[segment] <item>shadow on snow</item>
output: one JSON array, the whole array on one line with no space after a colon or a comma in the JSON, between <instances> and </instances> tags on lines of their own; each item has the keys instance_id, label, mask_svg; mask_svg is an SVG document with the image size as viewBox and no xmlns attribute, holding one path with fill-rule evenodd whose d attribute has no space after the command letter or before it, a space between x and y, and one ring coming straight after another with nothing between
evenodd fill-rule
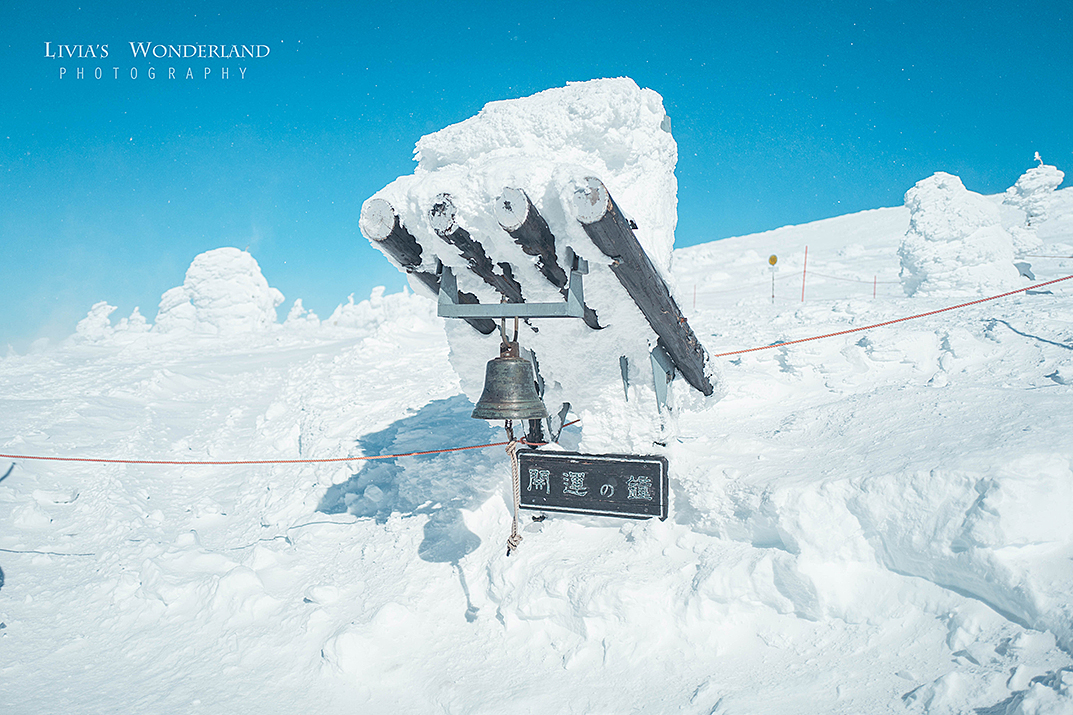
<instances>
[{"instance_id":1,"label":"shadow on snow","mask_svg":"<svg viewBox=\"0 0 1073 715\"><path fill-rule=\"evenodd\" d=\"M466 527L460 509L476 509L499 488L509 468L504 466L507 457L501 447L369 461L347 481L329 488L318 506L318 511L333 514L347 512L384 523L393 512L408 515L428 514L418 555L425 562L450 563L455 566L468 602L470 593L458 561L481 545L481 539ZM414 414L397 421L385 429L359 437L357 442L366 457L484 444L503 440L504 436L487 422L470 418L474 406L463 394L430 402ZM471 602L466 614L467 620L475 620L476 609Z\"/></svg>"}]
</instances>

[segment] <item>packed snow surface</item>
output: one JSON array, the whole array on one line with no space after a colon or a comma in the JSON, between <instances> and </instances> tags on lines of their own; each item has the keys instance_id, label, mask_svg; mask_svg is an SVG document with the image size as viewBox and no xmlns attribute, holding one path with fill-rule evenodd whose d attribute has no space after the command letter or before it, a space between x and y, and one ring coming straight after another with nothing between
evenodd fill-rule
<instances>
[{"instance_id":1,"label":"packed snow surface","mask_svg":"<svg viewBox=\"0 0 1073 715\"><path fill-rule=\"evenodd\" d=\"M281 300L248 253L225 248L196 257L183 286L166 291L153 324L138 312L112 323L108 303L97 303L67 342L0 359L0 454L166 462L353 458L350 462L207 465L65 462L8 458L0 468L0 707L3 713L399 713L1037 713L1073 713L1073 326L1073 281L887 327L715 359L724 389L721 399L699 400L677 379L672 427L661 445L627 423L637 412L590 413L563 433L564 447L594 442L669 458L672 514L663 523L553 514L539 523L523 513L523 543L510 558L503 547L510 528L509 460L502 446L418 456L397 455L501 441L503 431L473 418L463 384L482 378L457 371L446 327L429 297L380 290L321 319L293 301L282 324L274 315ZM1002 196L976 198L950 176L926 178L904 205L676 250L666 269L691 326L712 355L861 327L1024 286L1073 274L1073 190L1047 188L1046 212L1034 218ZM1040 243L1015 274L965 271L993 254L948 248L982 231L986 241L1028 226ZM575 378L614 387L620 365L580 352ZM908 236L936 250L915 264L935 290L904 291ZM464 162L431 142L421 146L423 162ZM950 201L965 222L936 219L928 202Z\"/></svg>"}]
</instances>

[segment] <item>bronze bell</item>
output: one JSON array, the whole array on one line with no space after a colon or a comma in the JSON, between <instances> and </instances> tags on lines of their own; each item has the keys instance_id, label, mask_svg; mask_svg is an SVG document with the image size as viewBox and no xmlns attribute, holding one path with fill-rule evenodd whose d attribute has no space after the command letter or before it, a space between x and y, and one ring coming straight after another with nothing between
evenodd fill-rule
<instances>
[{"instance_id":1,"label":"bronze bell","mask_svg":"<svg viewBox=\"0 0 1073 715\"><path fill-rule=\"evenodd\" d=\"M501 345L501 355L487 363L485 385L481 396L472 414L473 418L491 420L529 420L546 418L549 414L537 393L532 365L528 360L519 357L518 342L506 342Z\"/></svg>"}]
</instances>

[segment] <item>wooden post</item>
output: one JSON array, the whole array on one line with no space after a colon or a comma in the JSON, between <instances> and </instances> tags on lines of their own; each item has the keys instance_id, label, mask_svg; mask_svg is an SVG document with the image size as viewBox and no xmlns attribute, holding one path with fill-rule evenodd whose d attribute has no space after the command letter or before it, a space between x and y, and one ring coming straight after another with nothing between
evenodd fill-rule
<instances>
[{"instance_id":1,"label":"wooden post","mask_svg":"<svg viewBox=\"0 0 1073 715\"><path fill-rule=\"evenodd\" d=\"M538 268L548 281L559 288L564 297L568 291L566 273L558 263L555 248L555 238L546 222L523 190L507 187L495 202L494 213L500 225L528 255L537 256ZM584 321L591 329L601 329L595 311L584 305Z\"/></svg>"},{"instance_id":2,"label":"wooden post","mask_svg":"<svg viewBox=\"0 0 1073 715\"><path fill-rule=\"evenodd\" d=\"M440 280L438 275L420 270L422 249L416 239L402 224L394 209L386 200L375 198L367 201L361 213L359 223L362 233L370 240L377 242L408 273L413 275L436 295L440 290ZM465 321L484 335L488 335L496 330L496 323L490 319L472 318ZM474 294L457 291L458 303L475 304L479 301Z\"/></svg>"},{"instance_id":3,"label":"wooden post","mask_svg":"<svg viewBox=\"0 0 1073 715\"><path fill-rule=\"evenodd\" d=\"M495 267L480 243L472 239L471 235L455 222L456 210L448 194L443 193L437 196L428 213L430 225L439 237L457 248L472 272L478 275L487 284L494 288L511 303L524 303L520 284L515 280L509 263L499 263L500 273L496 272Z\"/></svg>"},{"instance_id":4,"label":"wooden post","mask_svg":"<svg viewBox=\"0 0 1073 715\"><path fill-rule=\"evenodd\" d=\"M666 284L637 240L629 224L601 181L590 176L575 192L575 203L583 229L596 246L612 260L611 269L641 311L676 367L690 384L705 395L713 395L714 389L705 371L707 353L697 339L670 293Z\"/></svg>"}]
</instances>

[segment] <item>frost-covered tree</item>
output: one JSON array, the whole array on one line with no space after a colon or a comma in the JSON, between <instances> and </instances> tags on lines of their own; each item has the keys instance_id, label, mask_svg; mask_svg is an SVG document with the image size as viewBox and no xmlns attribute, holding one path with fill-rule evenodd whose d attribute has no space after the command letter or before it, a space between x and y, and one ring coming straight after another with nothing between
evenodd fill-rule
<instances>
[{"instance_id":1,"label":"frost-covered tree","mask_svg":"<svg viewBox=\"0 0 1073 715\"><path fill-rule=\"evenodd\" d=\"M1024 213L1023 225L1012 227L1010 231L1014 239L1014 250L1022 254L1038 248L1042 243L1036 234L1037 226L1047 218L1055 189L1062 183L1065 174L1054 166L1043 164L1038 152L1034 157L1040 162L1039 166L1029 169L1006 191L1003 203L1021 209Z\"/></svg>"},{"instance_id":2,"label":"frost-covered tree","mask_svg":"<svg viewBox=\"0 0 1073 715\"><path fill-rule=\"evenodd\" d=\"M1006 191L1005 203L1019 207L1025 211L1027 225L1038 223L1047 217L1054 192L1064 179L1064 172L1051 165L1041 164L1026 171L1015 184Z\"/></svg>"},{"instance_id":3,"label":"frost-covered tree","mask_svg":"<svg viewBox=\"0 0 1073 715\"><path fill-rule=\"evenodd\" d=\"M283 302L283 294L269 286L256 261L249 253L227 246L197 255L187 271L183 285L169 290L162 296L154 330L158 332L186 329L221 335L262 330L277 322L276 307Z\"/></svg>"},{"instance_id":4,"label":"frost-covered tree","mask_svg":"<svg viewBox=\"0 0 1073 715\"><path fill-rule=\"evenodd\" d=\"M917 183L905 196L905 205L911 212L909 229L899 249L901 261L901 281L907 295L951 296L972 296L987 292L1006 290L1020 286L1019 272L1014 266L1013 238L1001 225L999 207L984 196L967 190L957 176L938 171L932 176Z\"/></svg>"}]
</instances>

